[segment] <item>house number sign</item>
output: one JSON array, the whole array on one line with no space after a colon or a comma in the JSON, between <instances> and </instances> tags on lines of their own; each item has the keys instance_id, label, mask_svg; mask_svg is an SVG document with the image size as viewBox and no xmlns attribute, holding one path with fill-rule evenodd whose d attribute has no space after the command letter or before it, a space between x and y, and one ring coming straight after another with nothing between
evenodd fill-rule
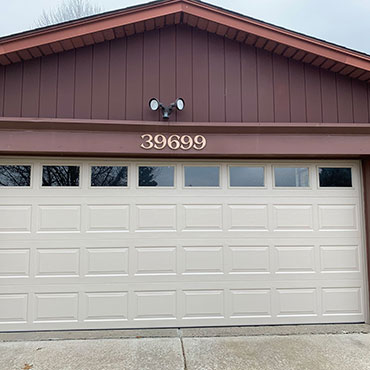
<instances>
[{"instance_id":1,"label":"house number sign","mask_svg":"<svg viewBox=\"0 0 370 370\"><path fill-rule=\"evenodd\" d=\"M176 134L168 136L168 137L162 134L158 134L154 135L150 134L144 134L140 136L143 141L140 146L142 148L146 150L154 149L158 150L162 150L167 147L173 150L177 150L181 149L186 151L191 149L200 150L204 149L207 144L206 138L202 135L197 135L193 136L187 135L178 135Z\"/></svg>"}]
</instances>

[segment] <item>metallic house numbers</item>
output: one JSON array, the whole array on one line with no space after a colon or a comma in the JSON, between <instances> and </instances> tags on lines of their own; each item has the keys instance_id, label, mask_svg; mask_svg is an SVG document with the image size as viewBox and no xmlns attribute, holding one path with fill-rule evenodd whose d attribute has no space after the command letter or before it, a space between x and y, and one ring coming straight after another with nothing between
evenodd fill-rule
<instances>
[{"instance_id":1,"label":"metallic house numbers","mask_svg":"<svg viewBox=\"0 0 370 370\"><path fill-rule=\"evenodd\" d=\"M193 137L189 135L177 135L175 134L168 137L162 134L153 135L151 134L144 134L140 136L143 140L143 143L141 143L140 147L146 150L154 149L158 150L162 150L167 147L173 150L181 149L186 151L191 149L200 150L205 149L207 142L206 138L202 135L197 135Z\"/></svg>"}]
</instances>

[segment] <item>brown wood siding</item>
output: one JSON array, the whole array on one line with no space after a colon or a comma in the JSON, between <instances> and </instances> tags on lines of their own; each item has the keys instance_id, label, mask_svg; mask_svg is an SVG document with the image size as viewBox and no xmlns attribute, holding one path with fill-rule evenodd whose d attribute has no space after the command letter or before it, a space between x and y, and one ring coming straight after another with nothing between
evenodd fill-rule
<instances>
[{"instance_id":1,"label":"brown wood siding","mask_svg":"<svg viewBox=\"0 0 370 370\"><path fill-rule=\"evenodd\" d=\"M148 102L151 97L157 97L165 104L169 104L178 97L184 98L186 104L184 112L174 112L170 120L176 121L219 122L270 122L361 123L370 122L370 88L366 83L247 45L210 33L184 25L176 25L135 35L11 65L0 68L0 115L8 117L33 117L140 120L155 121L159 119L159 112L149 111Z\"/></svg>"}]
</instances>

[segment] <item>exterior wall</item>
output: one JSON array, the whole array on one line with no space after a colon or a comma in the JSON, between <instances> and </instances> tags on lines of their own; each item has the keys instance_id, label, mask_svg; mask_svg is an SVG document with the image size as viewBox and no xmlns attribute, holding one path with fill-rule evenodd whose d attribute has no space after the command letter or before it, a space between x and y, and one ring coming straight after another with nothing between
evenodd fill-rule
<instances>
[{"instance_id":1,"label":"exterior wall","mask_svg":"<svg viewBox=\"0 0 370 370\"><path fill-rule=\"evenodd\" d=\"M155 121L159 120L159 113L149 111L148 102L151 97L157 97L164 103L170 103L177 97L184 97L187 106L183 112L174 112L170 120L204 122L289 122L362 123L369 122L369 88L366 83L299 62L184 25L178 25L98 44L0 68L0 116L11 117L33 117L136 120Z\"/></svg>"}]
</instances>

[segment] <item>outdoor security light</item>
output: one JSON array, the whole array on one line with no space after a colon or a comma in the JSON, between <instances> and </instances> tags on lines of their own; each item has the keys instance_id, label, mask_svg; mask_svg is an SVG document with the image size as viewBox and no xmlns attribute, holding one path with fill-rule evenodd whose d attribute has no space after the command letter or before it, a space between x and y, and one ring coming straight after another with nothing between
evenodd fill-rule
<instances>
[{"instance_id":1,"label":"outdoor security light","mask_svg":"<svg viewBox=\"0 0 370 370\"><path fill-rule=\"evenodd\" d=\"M149 106L152 111L157 111L160 107L162 114L162 118L166 120L168 120L174 108L175 108L180 111L184 110L185 104L184 99L180 98L176 99L176 101L168 106L163 105L158 99L154 98L151 98L149 102Z\"/></svg>"}]
</instances>

